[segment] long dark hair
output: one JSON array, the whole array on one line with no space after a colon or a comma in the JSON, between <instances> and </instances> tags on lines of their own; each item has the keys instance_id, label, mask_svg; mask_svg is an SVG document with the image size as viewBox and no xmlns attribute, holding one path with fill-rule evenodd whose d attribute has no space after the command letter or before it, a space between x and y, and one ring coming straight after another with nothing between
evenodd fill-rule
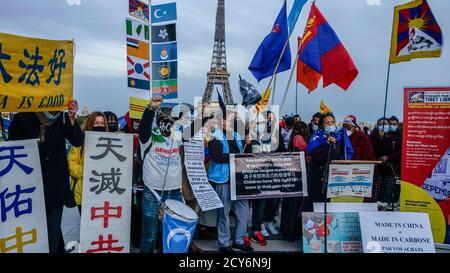
<instances>
[{"instance_id":1,"label":"long dark hair","mask_svg":"<svg viewBox=\"0 0 450 273\"><path fill-rule=\"evenodd\" d=\"M306 143L308 143L310 139L309 127L308 126L305 122L301 121L300 122L296 122L293 127L289 142L288 149L290 151L294 151L294 145L293 147L294 137L298 135L302 136L302 137Z\"/></svg>"}]
</instances>

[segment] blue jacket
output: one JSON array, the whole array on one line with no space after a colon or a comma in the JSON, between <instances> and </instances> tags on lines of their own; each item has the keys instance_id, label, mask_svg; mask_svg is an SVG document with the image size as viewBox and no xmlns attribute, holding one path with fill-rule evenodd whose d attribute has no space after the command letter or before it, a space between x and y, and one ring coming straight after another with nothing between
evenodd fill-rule
<instances>
[{"instance_id":1,"label":"blue jacket","mask_svg":"<svg viewBox=\"0 0 450 273\"><path fill-rule=\"evenodd\" d=\"M230 169L229 164L220 163L216 163L215 161L211 159L211 164L208 170L208 177L209 181L216 183L221 184L227 183L229 179ZM212 135L215 139L221 142L222 146L222 152L225 154L229 153L229 149L228 142L224 134L221 130L216 130ZM233 136L239 149L242 153L243 149L242 141L240 135L233 131Z\"/></svg>"}]
</instances>

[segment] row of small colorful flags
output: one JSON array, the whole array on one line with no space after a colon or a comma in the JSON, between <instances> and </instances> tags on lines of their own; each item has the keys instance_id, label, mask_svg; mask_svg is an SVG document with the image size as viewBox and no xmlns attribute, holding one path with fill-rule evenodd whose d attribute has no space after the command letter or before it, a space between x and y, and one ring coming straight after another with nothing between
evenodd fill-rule
<instances>
[{"instance_id":1,"label":"row of small colorful flags","mask_svg":"<svg viewBox=\"0 0 450 273\"><path fill-rule=\"evenodd\" d=\"M145 108L148 103L150 96L159 96L166 100L177 99L178 95L177 85L178 65L176 30L176 25L175 21L177 20L176 3L170 3L158 5L148 5L148 2L141 0L129 0L129 15L137 19L126 18L127 54L127 66L128 92L130 99L130 118L140 119Z\"/></svg>"}]
</instances>

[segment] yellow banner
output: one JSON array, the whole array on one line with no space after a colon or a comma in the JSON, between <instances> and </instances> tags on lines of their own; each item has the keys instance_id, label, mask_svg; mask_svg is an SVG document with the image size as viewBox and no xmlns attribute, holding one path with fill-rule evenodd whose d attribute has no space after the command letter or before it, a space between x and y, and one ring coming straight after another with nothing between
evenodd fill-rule
<instances>
[{"instance_id":1,"label":"yellow banner","mask_svg":"<svg viewBox=\"0 0 450 273\"><path fill-rule=\"evenodd\" d=\"M69 101L73 99L73 41L59 41L38 39L0 33L0 112L39 112L63 110L68 108Z\"/></svg>"}]
</instances>

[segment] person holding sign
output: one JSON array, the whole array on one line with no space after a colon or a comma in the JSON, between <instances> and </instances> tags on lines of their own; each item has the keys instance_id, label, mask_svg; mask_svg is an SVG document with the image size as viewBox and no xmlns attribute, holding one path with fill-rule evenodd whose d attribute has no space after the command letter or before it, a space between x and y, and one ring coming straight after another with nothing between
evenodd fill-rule
<instances>
[{"instance_id":1,"label":"person holding sign","mask_svg":"<svg viewBox=\"0 0 450 273\"><path fill-rule=\"evenodd\" d=\"M320 129L313 135L311 140L308 145L307 150L311 155L312 159L310 173L311 171L311 179L308 179L308 196L305 206L305 211L313 211L313 202L324 202L326 195L326 191L323 190L324 182L326 175L325 170L327 165L333 160L343 159L348 160L352 159L353 151L352 147L345 130L337 130L335 118L332 113L325 113L320 118L319 125Z\"/></svg>"},{"instance_id":2,"label":"person holding sign","mask_svg":"<svg viewBox=\"0 0 450 273\"><path fill-rule=\"evenodd\" d=\"M14 116L9 129L9 141L17 140L38 139L43 181L47 222L49 245L49 249L50 253L56 253L61 245L62 236L61 227L63 208L65 203L71 199L68 162L66 154L66 139L70 142L72 146L79 147L83 144L83 133L76 120L76 114L78 110L78 105L77 101L70 101L68 108L68 113L60 111L52 112L39 112L19 113Z\"/></svg>"},{"instance_id":3,"label":"person holding sign","mask_svg":"<svg viewBox=\"0 0 450 273\"><path fill-rule=\"evenodd\" d=\"M69 167L69 171L71 179L71 188L73 192L75 204L76 204L81 215L82 188L84 164L84 145L80 147L71 147L68 157ZM108 125L106 121L106 116L101 112L92 112L85 121L83 131L108 132Z\"/></svg>"},{"instance_id":4,"label":"person holding sign","mask_svg":"<svg viewBox=\"0 0 450 273\"><path fill-rule=\"evenodd\" d=\"M138 129L139 135L139 140L142 152L141 157L143 164L143 179L145 184L142 202L142 218L141 253L153 253L155 248L158 233L160 229L160 223L157 222L160 215L160 202L162 203L169 199L183 202L181 190L182 184L182 163L180 153L180 148L184 141L187 141L195 135L194 129L194 124L205 124L209 117L203 118L200 117L193 121L189 127L185 129L182 138L177 138L173 126L176 120L171 116L172 108L166 107L161 109L159 108L163 102L162 98L154 96L151 100L144 113Z\"/></svg>"}]
</instances>

